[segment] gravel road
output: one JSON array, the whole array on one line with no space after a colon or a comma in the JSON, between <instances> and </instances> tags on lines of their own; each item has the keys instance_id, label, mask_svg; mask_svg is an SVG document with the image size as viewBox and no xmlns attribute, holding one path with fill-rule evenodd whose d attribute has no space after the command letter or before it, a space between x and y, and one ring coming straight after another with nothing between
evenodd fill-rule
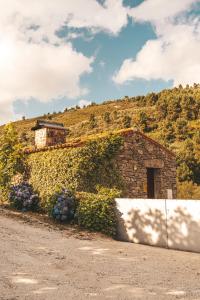
<instances>
[{"instance_id":1,"label":"gravel road","mask_svg":"<svg viewBox=\"0 0 200 300\"><path fill-rule=\"evenodd\" d=\"M12 218L1 213L0 215L0 299L5 300L25 300L39 299L37 300L97 299L200 299L200 254L189 253L156 248L128 243L118 242L98 236L82 235L74 236L68 234L69 229L61 231L40 224L34 225L34 221L30 224L19 219Z\"/></svg>"}]
</instances>

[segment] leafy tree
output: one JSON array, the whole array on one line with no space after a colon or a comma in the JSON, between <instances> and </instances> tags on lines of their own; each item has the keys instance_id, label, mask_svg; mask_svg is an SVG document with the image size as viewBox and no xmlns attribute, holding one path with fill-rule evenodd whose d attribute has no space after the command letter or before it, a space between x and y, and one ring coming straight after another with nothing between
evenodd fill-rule
<instances>
[{"instance_id":1,"label":"leafy tree","mask_svg":"<svg viewBox=\"0 0 200 300\"><path fill-rule=\"evenodd\" d=\"M180 102L181 102L179 97L175 97L175 98L170 97L168 101L168 106L167 111L168 115L168 119L172 121L176 121L176 120L179 116L181 112L181 106Z\"/></svg>"},{"instance_id":2,"label":"leafy tree","mask_svg":"<svg viewBox=\"0 0 200 300\"><path fill-rule=\"evenodd\" d=\"M192 181L198 184L200 184L200 163L196 157L195 156L195 144L192 139L187 139L184 144L183 148L180 152L177 158L178 166L178 179L181 181Z\"/></svg>"},{"instance_id":3,"label":"leafy tree","mask_svg":"<svg viewBox=\"0 0 200 300\"><path fill-rule=\"evenodd\" d=\"M126 115L125 115L123 119L123 127L126 128L130 128L131 126L131 124L132 120L130 116Z\"/></svg>"},{"instance_id":4,"label":"leafy tree","mask_svg":"<svg viewBox=\"0 0 200 300\"><path fill-rule=\"evenodd\" d=\"M144 112L140 112L139 117L139 125L141 129L145 132L149 131L148 130L148 122L147 124L148 120L148 117L146 113Z\"/></svg>"},{"instance_id":5,"label":"leafy tree","mask_svg":"<svg viewBox=\"0 0 200 300\"><path fill-rule=\"evenodd\" d=\"M108 124L111 122L110 113L109 112L105 112L103 117L104 121Z\"/></svg>"},{"instance_id":6,"label":"leafy tree","mask_svg":"<svg viewBox=\"0 0 200 300\"><path fill-rule=\"evenodd\" d=\"M186 96L182 98L181 103L182 111L182 115L185 119L190 120L196 119L198 115L199 108L194 98L190 96Z\"/></svg>"},{"instance_id":7,"label":"leafy tree","mask_svg":"<svg viewBox=\"0 0 200 300\"><path fill-rule=\"evenodd\" d=\"M178 119L177 120L175 125L175 129L176 137L180 140L184 140L188 138L188 127L187 122L184 118L180 118Z\"/></svg>"},{"instance_id":8,"label":"leafy tree","mask_svg":"<svg viewBox=\"0 0 200 300\"><path fill-rule=\"evenodd\" d=\"M116 110L114 111L113 112L113 116L114 120L117 120L118 116L118 112Z\"/></svg>"},{"instance_id":9,"label":"leafy tree","mask_svg":"<svg viewBox=\"0 0 200 300\"><path fill-rule=\"evenodd\" d=\"M158 120L162 120L166 118L167 116L167 109L168 107L166 98L164 99L162 99L160 98L158 103L157 104L156 108L157 112L157 116Z\"/></svg>"},{"instance_id":10,"label":"leafy tree","mask_svg":"<svg viewBox=\"0 0 200 300\"><path fill-rule=\"evenodd\" d=\"M96 116L93 114L90 115L89 124L90 128L93 129L96 127L97 127L97 123Z\"/></svg>"},{"instance_id":11,"label":"leafy tree","mask_svg":"<svg viewBox=\"0 0 200 300\"><path fill-rule=\"evenodd\" d=\"M5 126L3 134L0 139L0 191L2 195L5 195L9 188L11 184L12 177L17 174L19 173L23 173L24 169L23 156L22 147L20 143L19 144L19 139L17 134L12 124L9 124Z\"/></svg>"},{"instance_id":12,"label":"leafy tree","mask_svg":"<svg viewBox=\"0 0 200 300\"><path fill-rule=\"evenodd\" d=\"M154 93L151 93L146 96L147 102L147 104L151 105L155 105L158 100L158 95Z\"/></svg>"},{"instance_id":13,"label":"leafy tree","mask_svg":"<svg viewBox=\"0 0 200 300\"><path fill-rule=\"evenodd\" d=\"M165 122L164 122L163 126L162 135L166 144L170 144L174 142L175 140L175 135L173 125L173 123L169 121Z\"/></svg>"}]
</instances>

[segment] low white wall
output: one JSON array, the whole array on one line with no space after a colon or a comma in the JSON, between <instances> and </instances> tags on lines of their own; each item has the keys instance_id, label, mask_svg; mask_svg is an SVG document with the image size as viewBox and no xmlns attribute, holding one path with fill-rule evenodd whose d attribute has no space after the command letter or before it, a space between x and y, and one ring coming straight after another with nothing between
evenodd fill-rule
<instances>
[{"instance_id":1,"label":"low white wall","mask_svg":"<svg viewBox=\"0 0 200 300\"><path fill-rule=\"evenodd\" d=\"M120 240L169 248L189 251L200 252L200 200L185 200L163 199L116 199L118 222L118 239Z\"/></svg>"}]
</instances>

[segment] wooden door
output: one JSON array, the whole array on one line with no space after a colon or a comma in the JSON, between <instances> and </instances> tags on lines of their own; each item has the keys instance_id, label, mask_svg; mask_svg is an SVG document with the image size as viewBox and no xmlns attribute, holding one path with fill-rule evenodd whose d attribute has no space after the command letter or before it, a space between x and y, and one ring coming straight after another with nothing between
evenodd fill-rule
<instances>
[{"instance_id":1,"label":"wooden door","mask_svg":"<svg viewBox=\"0 0 200 300\"><path fill-rule=\"evenodd\" d=\"M154 199L155 197L155 169L151 168L147 168L147 197L150 199Z\"/></svg>"}]
</instances>

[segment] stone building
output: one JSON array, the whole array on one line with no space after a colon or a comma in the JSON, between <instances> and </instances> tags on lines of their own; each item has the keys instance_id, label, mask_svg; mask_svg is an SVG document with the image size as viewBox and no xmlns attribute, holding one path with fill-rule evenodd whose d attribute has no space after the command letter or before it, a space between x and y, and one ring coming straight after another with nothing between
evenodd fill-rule
<instances>
[{"instance_id":1,"label":"stone building","mask_svg":"<svg viewBox=\"0 0 200 300\"><path fill-rule=\"evenodd\" d=\"M37 121L36 125L30 130L35 131L35 144L36 148L43 148L47 146L52 146L57 144L61 144L65 143L67 132L67 130L65 129L63 124L54 122L50 122L41 120L37 120Z\"/></svg>"},{"instance_id":2,"label":"stone building","mask_svg":"<svg viewBox=\"0 0 200 300\"><path fill-rule=\"evenodd\" d=\"M117 158L116 162L123 180L126 184L126 189L124 197L135 198L155 198L159 199L168 198L176 198L176 159L174 154L162 145L151 139L139 131L130 130L123 133L125 142L123 147Z\"/></svg>"},{"instance_id":3,"label":"stone building","mask_svg":"<svg viewBox=\"0 0 200 300\"><path fill-rule=\"evenodd\" d=\"M116 165L123 180L125 187L122 197L135 198L167 199L176 198L176 159L174 154L166 148L157 142L151 139L142 133L131 129L127 130L117 132L124 137L124 145L115 159ZM62 124L52 123L42 121L38 121L35 127L31 128L35 131L35 142L37 147L36 151L44 151L61 147L61 148L70 147L81 147L85 143L80 141L72 145L67 143L65 143L66 131Z\"/></svg>"}]
</instances>

